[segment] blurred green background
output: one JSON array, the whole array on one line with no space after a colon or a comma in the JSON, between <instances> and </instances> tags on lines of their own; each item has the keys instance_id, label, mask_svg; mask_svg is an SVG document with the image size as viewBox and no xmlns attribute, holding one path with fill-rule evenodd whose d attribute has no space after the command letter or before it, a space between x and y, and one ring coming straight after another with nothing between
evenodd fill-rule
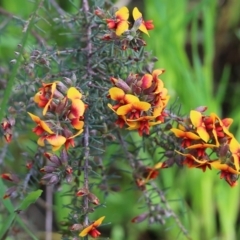
<instances>
[{"instance_id":1,"label":"blurred green background","mask_svg":"<svg viewBox=\"0 0 240 240\"><path fill-rule=\"evenodd\" d=\"M160 60L156 63L156 67L165 68L166 72L162 77L170 93L172 102L177 101L182 104L182 114L188 114L189 110L202 106L208 106L207 113L215 112L222 117L230 117L234 119L234 123L231 129L240 141L240 120L239 105L240 83L240 0L153 0L137 1L129 1L130 10L136 5L144 14L144 20L154 20L155 29L150 32L150 38L146 37L147 47ZM239 221L240 217L239 205L240 187L231 188L213 171L208 171L204 173L197 169L180 169L173 168L161 171L158 182L163 189L169 188L166 195L171 205L185 226L193 240L235 240L240 239ZM185 239L174 222L170 220L163 226L142 223L134 225L130 223L130 219L142 212L138 208L136 192L128 191L127 187L120 193L110 194L106 200L107 207L98 210L95 216L107 215L107 221L112 223L106 236L110 235L110 239L117 240L160 240ZM15 57L14 53L20 40L22 25L33 9L33 4L26 0L0 0L0 69L1 77L4 78L4 67L9 66L9 61ZM60 36L53 26L43 18L39 23L52 43L60 46L66 46L68 41L67 37ZM56 0L63 10L73 14L76 10L72 3L79 5L80 1ZM60 208L64 200L59 193L56 197L56 205ZM36 43L34 38L30 38L28 44L29 48L33 48ZM64 209L56 216L60 219L65 215ZM126 1L118 1L119 4ZM16 17L10 17L9 13Z\"/></svg>"}]
</instances>

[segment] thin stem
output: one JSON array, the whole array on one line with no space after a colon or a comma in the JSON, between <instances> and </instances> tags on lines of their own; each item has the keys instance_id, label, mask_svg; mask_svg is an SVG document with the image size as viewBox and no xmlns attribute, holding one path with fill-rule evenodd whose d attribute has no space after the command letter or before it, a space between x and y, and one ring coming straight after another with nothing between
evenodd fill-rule
<instances>
[{"instance_id":1,"label":"thin stem","mask_svg":"<svg viewBox=\"0 0 240 240\"><path fill-rule=\"evenodd\" d=\"M24 49L27 42L29 33L34 25L34 22L36 18L37 14L37 12L41 7L43 3L43 0L38 3L36 3L35 8L35 9L29 20L24 23L26 23L23 29L23 35L21 43L22 46L16 59L16 62L14 66L6 88L4 92L4 95L1 103L0 112L0 121L1 121L3 117L6 110L8 101L12 92L12 89L14 84L15 78L20 67L21 59L24 53ZM5 11L4 12L1 8L1 13L4 13Z\"/></svg>"},{"instance_id":2,"label":"thin stem","mask_svg":"<svg viewBox=\"0 0 240 240\"><path fill-rule=\"evenodd\" d=\"M47 208L46 211L45 227L46 231L46 240L51 240L52 238L52 227L53 213L51 208ZM53 187L54 186L50 185L46 187L46 202L48 206L52 206L53 202Z\"/></svg>"},{"instance_id":3,"label":"thin stem","mask_svg":"<svg viewBox=\"0 0 240 240\"><path fill-rule=\"evenodd\" d=\"M187 230L183 225L177 215L173 211L169 205L167 200L166 199L164 192L160 190L157 186L155 182L150 182L150 184L157 193L158 193L162 203L165 205L166 209L174 219L176 223L180 229L183 234L184 234L186 238L190 240L192 239L189 235Z\"/></svg>"},{"instance_id":4,"label":"thin stem","mask_svg":"<svg viewBox=\"0 0 240 240\"><path fill-rule=\"evenodd\" d=\"M88 180L89 174L89 159L90 155L89 144L89 130L88 119L88 115L86 114L85 118L84 137L84 186L87 190L89 187L89 178ZM87 37L86 35L87 41L86 39L87 44L86 48L87 54L87 75L90 76L91 76L91 70L90 66L91 62L90 60L90 56L92 52L91 35L91 28L88 24L87 31ZM86 21L88 21L88 15L87 17L89 10L89 5L88 0L83 0L83 10L85 14ZM89 202L87 197L85 197L84 200L84 207L86 214L88 211ZM85 214L84 223L84 225L88 225L89 219L88 221L88 216L89 215Z\"/></svg>"}]
</instances>

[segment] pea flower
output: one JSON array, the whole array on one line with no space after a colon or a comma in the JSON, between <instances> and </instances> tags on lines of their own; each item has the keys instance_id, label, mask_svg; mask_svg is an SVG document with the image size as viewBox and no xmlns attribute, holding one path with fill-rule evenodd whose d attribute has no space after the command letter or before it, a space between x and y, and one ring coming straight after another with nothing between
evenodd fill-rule
<instances>
[{"instance_id":1,"label":"pea flower","mask_svg":"<svg viewBox=\"0 0 240 240\"><path fill-rule=\"evenodd\" d=\"M88 235L89 235L94 238L96 238L102 234L97 230L98 225L99 226L100 226L105 217L104 215L103 217L102 217L95 221L91 224L82 230L79 235L80 237L84 237Z\"/></svg>"},{"instance_id":2,"label":"pea flower","mask_svg":"<svg viewBox=\"0 0 240 240\"><path fill-rule=\"evenodd\" d=\"M49 108L54 96L54 93L55 95L57 91L56 89L58 82L59 81L56 81L52 83L45 83L41 84L44 86L39 89L38 93L36 93L33 100L34 100L34 102L38 104L38 107L43 108L43 115L45 115Z\"/></svg>"},{"instance_id":3,"label":"pea flower","mask_svg":"<svg viewBox=\"0 0 240 240\"><path fill-rule=\"evenodd\" d=\"M139 25L139 30L148 35L149 36L148 30L150 30L154 29L153 21L152 20L144 21L142 17L142 13L139 11L137 7L136 6L133 10L133 17L135 21L139 19L142 19L140 26Z\"/></svg>"},{"instance_id":4,"label":"pea flower","mask_svg":"<svg viewBox=\"0 0 240 240\"><path fill-rule=\"evenodd\" d=\"M113 19L106 19L107 25L109 29L114 29L116 31L116 35L119 36L121 36L124 32L128 30L129 26L128 20L129 16L129 12L128 8L124 6L125 7L120 8L115 14L115 18Z\"/></svg>"}]
</instances>

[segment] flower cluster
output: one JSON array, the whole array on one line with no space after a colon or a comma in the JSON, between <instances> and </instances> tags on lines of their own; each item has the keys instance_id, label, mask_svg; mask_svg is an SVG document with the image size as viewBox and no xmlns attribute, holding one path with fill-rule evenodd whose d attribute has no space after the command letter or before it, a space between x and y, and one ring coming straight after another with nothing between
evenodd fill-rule
<instances>
[{"instance_id":1,"label":"flower cluster","mask_svg":"<svg viewBox=\"0 0 240 240\"><path fill-rule=\"evenodd\" d=\"M144 21L142 14L137 7L134 8L132 13L134 21L133 25L128 21L129 17L129 9L124 6L115 12L113 16L107 17L105 16L104 12L99 9L95 10L95 14L105 20L107 24L107 26L110 31L103 36L102 39L107 41L111 40L116 41L120 40L120 43L122 50L126 50L129 47L137 51L142 47L146 45L146 43L143 39L138 36L140 32L142 32L149 36L148 30L154 29L153 20Z\"/></svg>"},{"instance_id":2,"label":"flower cluster","mask_svg":"<svg viewBox=\"0 0 240 240\"><path fill-rule=\"evenodd\" d=\"M177 153L183 156L183 164L190 168L200 168L205 172L207 168L211 169L214 168L220 170L220 178L224 178L230 186L235 186L239 175L240 145L229 130L232 120L228 118L220 119L215 113L211 113L210 116L202 114L206 108L200 108L197 110L192 110L189 117L186 118L182 123L178 125L178 128L172 128L171 130L175 135L176 137L181 139L179 150Z\"/></svg>"},{"instance_id":3,"label":"flower cluster","mask_svg":"<svg viewBox=\"0 0 240 240\"><path fill-rule=\"evenodd\" d=\"M74 138L82 133L84 124L83 117L86 107L82 100L82 94L74 87L67 88L61 81L56 81L52 83L43 83L41 87L34 97L34 102L37 103L38 107L43 109L43 115L47 118L46 122L39 117L29 112L28 113L31 118L37 125L33 130L33 131L39 138L37 142L39 146L45 146L45 141L52 146L52 150L56 151L64 145L67 150L70 146L74 147ZM74 132L71 130L75 130Z\"/></svg>"},{"instance_id":4,"label":"flower cluster","mask_svg":"<svg viewBox=\"0 0 240 240\"><path fill-rule=\"evenodd\" d=\"M115 101L115 105L108 104L108 107L114 111L118 117L117 124L121 127L127 126L128 130L138 130L139 135L142 136L144 132L145 134L149 134L150 127L164 122L164 117L166 116L166 112L164 110L167 104L169 99L169 95L167 93L167 89L165 88L162 80L157 77L165 71L161 69L156 69L151 74L147 73L140 77L138 74L130 74L126 80L118 79L112 77L111 80L115 86L109 89L109 93L108 97Z\"/></svg>"},{"instance_id":5,"label":"flower cluster","mask_svg":"<svg viewBox=\"0 0 240 240\"><path fill-rule=\"evenodd\" d=\"M57 155L47 152L44 153L44 155L50 162L50 164L45 166L40 169L41 172L46 174L41 178L41 183L44 184L56 184L61 181L60 180L65 178L67 182L71 182L72 178L73 168L69 165L67 151L63 148L59 157Z\"/></svg>"}]
</instances>

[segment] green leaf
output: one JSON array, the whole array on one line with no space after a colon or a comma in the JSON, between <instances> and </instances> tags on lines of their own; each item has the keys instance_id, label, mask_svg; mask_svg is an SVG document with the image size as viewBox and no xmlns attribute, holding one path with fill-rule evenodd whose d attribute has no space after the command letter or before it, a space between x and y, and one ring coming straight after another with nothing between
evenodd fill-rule
<instances>
[{"instance_id":1,"label":"green leaf","mask_svg":"<svg viewBox=\"0 0 240 240\"><path fill-rule=\"evenodd\" d=\"M37 199L41 196L42 192L42 190L36 190L36 191L29 193L26 197L21 203L16 211L19 211L26 210L29 206L30 205L33 203L35 203Z\"/></svg>"}]
</instances>

